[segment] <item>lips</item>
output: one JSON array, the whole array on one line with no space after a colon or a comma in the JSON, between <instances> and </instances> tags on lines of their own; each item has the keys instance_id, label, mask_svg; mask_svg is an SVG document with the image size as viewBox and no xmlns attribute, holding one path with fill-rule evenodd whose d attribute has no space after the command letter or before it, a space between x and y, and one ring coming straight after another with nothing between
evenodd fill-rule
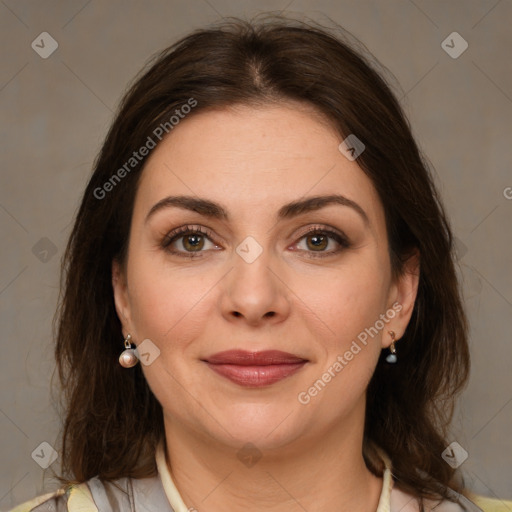
<instances>
[{"instance_id":1,"label":"lips","mask_svg":"<svg viewBox=\"0 0 512 512\"><path fill-rule=\"evenodd\" d=\"M255 387L268 386L294 374L302 368L307 362L307 360L290 353L274 350L258 352L250 352L242 350L231 350L218 353L208 357L204 362L216 373L242 386Z\"/></svg>"},{"instance_id":2,"label":"lips","mask_svg":"<svg viewBox=\"0 0 512 512\"><path fill-rule=\"evenodd\" d=\"M284 364L290 364L302 362L306 360L292 354L275 350L256 352L252 352L241 350L229 350L231 351L220 352L207 358L207 361L212 364L231 364L245 366L262 366Z\"/></svg>"}]
</instances>

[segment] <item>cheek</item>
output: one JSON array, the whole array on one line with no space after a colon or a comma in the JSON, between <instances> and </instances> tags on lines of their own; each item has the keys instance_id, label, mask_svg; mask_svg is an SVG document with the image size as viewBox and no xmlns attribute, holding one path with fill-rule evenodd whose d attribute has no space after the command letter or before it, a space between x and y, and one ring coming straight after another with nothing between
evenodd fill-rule
<instances>
[{"instance_id":1,"label":"cheek","mask_svg":"<svg viewBox=\"0 0 512 512\"><path fill-rule=\"evenodd\" d=\"M206 293L218 281L211 276L204 280L190 269L185 269L179 272L172 272L149 261L145 263L141 261L133 263L130 285L130 307L135 328L140 339L149 338L153 340L162 348L168 349L172 340L172 348L177 348L188 339L193 339L195 333L199 332L202 323L208 318L210 305Z\"/></svg>"},{"instance_id":2,"label":"cheek","mask_svg":"<svg viewBox=\"0 0 512 512\"><path fill-rule=\"evenodd\" d=\"M308 386L300 390L309 394L309 389L320 411L327 416L333 414L332 404L339 404L339 410L334 413L336 417L349 413L356 405L365 391L376 367L381 350L381 338L386 328L375 329L376 324L386 309L386 289L380 272L373 272L364 266L361 272L349 272L327 282L323 293L318 290L315 297L309 297L317 303L312 309L319 312L318 318L311 317L310 331L318 334L327 332L329 334L317 338L320 357L311 377L308 381ZM328 325L328 331L322 325Z\"/></svg>"},{"instance_id":3,"label":"cheek","mask_svg":"<svg viewBox=\"0 0 512 512\"><path fill-rule=\"evenodd\" d=\"M364 329L371 326L379 319L379 315L385 312L387 297L388 285L387 274L376 254L366 258L355 256L352 261L341 266L337 269L320 275L315 279L308 277L299 277L294 287L294 291L316 315L309 315L313 322L325 325L319 327L319 332L328 336L323 339L333 341L337 348L341 348L348 343Z\"/></svg>"}]
</instances>

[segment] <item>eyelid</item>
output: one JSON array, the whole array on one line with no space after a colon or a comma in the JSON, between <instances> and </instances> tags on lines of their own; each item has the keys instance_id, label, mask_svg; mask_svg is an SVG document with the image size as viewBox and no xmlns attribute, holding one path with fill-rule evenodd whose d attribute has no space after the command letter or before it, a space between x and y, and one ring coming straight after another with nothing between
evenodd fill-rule
<instances>
[{"instance_id":1,"label":"eyelid","mask_svg":"<svg viewBox=\"0 0 512 512\"><path fill-rule=\"evenodd\" d=\"M332 226L325 224L316 224L318 225L309 226L299 235L295 235L301 238L313 232L319 232L332 233L337 235L348 242L348 237L340 230Z\"/></svg>"}]
</instances>

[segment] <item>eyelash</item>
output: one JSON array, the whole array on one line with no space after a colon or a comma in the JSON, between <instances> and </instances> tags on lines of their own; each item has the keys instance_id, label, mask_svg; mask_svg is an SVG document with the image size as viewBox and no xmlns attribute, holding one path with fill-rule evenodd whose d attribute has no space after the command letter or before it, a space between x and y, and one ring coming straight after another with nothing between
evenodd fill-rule
<instances>
[{"instance_id":1,"label":"eyelash","mask_svg":"<svg viewBox=\"0 0 512 512\"><path fill-rule=\"evenodd\" d=\"M202 227L197 227L186 225L172 231L164 237L161 247L168 252L181 257L190 258L202 257L201 253L205 251L189 252L175 251L168 248L173 242L182 238L186 235L199 234L204 235L213 242L211 232L207 229L202 230ZM317 258L321 258L330 256L350 247L351 245L347 238L335 231L321 226L313 226L300 236L299 241L311 234L315 234L326 235L330 238L334 239L342 248L337 250L327 252L319 251L300 251L308 253L308 257Z\"/></svg>"}]
</instances>

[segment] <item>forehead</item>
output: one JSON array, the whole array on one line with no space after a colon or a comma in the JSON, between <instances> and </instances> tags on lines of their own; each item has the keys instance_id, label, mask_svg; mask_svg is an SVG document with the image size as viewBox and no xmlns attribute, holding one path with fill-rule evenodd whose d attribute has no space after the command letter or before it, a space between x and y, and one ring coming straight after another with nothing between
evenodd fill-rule
<instances>
[{"instance_id":1,"label":"forehead","mask_svg":"<svg viewBox=\"0 0 512 512\"><path fill-rule=\"evenodd\" d=\"M299 104L260 107L238 106L225 109L200 111L184 119L152 150L142 174L136 198L135 212L137 216L145 215L156 202L169 195L186 194L211 199L224 205L241 220L245 212L247 220L257 213L262 216L274 214L283 204L307 196L339 193L357 202L366 212L374 229L382 229L382 206L371 181L354 161L349 161L338 149L342 138L327 121L310 109Z\"/></svg>"}]
</instances>

